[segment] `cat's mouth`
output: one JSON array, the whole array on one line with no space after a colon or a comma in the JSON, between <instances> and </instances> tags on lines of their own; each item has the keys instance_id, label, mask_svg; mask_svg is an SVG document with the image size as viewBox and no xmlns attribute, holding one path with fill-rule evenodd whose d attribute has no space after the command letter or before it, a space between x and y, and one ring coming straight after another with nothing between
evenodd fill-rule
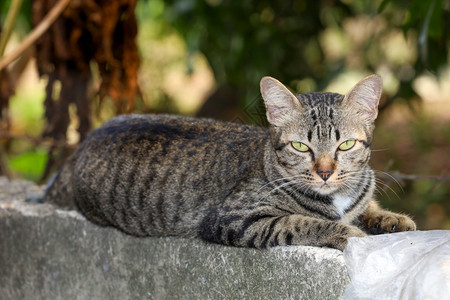
<instances>
[{"instance_id":1,"label":"cat's mouth","mask_svg":"<svg viewBox=\"0 0 450 300\"><path fill-rule=\"evenodd\" d=\"M336 185L328 183L329 182L324 182L312 188L314 191L323 195L331 194L331 193L335 192L338 188Z\"/></svg>"}]
</instances>

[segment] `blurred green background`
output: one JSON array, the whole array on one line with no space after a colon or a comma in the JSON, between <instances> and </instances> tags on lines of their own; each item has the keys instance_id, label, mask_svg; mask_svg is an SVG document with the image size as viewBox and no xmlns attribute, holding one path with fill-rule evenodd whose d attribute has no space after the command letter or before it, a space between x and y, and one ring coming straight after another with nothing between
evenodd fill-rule
<instances>
[{"instance_id":1,"label":"blurred green background","mask_svg":"<svg viewBox=\"0 0 450 300\"><path fill-rule=\"evenodd\" d=\"M293 1L159 0L137 1L138 36L137 40L141 61L139 72L139 81L142 97L136 101L135 112L164 112L212 117L232 121L236 120L262 124L259 81L262 76L269 75L277 78L297 92L328 91L344 93L366 75L373 73L381 75L384 81L384 92L373 145L372 164L374 169L391 174L396 180L380 172L379 177L383 182L378 185L378 198L385 207L412 215L420 229L450 229L450 127L449 2L444 0L384 1L315 1L297 0ZM12 176L38 181L41 177L46 164L49 144L45 142L36 143L45 127L44 105L46 79L38 76L32 60L19 79L15 94L9 101L10 130L12 135L5 152L6 162ZM6 52L11 51L30 29L30 11L25 4ZM107 100L93 112L93 123L95 128L116 113ZM70 107L71 121L67 134L69 144L76 145L78 141L76 107ZM3 22L11 1L5 1L0 7ZM98 86L99 79L93 64L92 86Z\"/></svg>"}]
</instances>

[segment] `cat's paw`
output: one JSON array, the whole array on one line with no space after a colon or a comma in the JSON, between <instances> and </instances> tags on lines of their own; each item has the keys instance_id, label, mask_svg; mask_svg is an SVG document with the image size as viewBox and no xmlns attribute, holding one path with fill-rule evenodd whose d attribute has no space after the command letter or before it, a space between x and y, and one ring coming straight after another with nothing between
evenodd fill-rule
<instances>
[{"instance_id":1,"label":"cat's paw","mask_svg":"<svg viewBox=\"0 0 450 300\"><path fill-rule=\"evenodd\" d=\"M367 227L370 234L379 234L399 232L408 231L416 231L416 226L414 221L407 216L390 212L383 211L367 220Z\"/></svg>"},{"instance_id":2,"label":"cat's paw","mask_svg":"<svg viewBox=\"0 0 450 300\"><path fill-rule=\"evenodd\" d=\"M362 231L358 227L348 226L345 225L345 229L344 227L339 234L335 236L331 239L331 243L327 245L327 246L343 251L346 247L348 243L348 238L353 237L364 237L368 235Z\"/></svg>"}]
</instances>

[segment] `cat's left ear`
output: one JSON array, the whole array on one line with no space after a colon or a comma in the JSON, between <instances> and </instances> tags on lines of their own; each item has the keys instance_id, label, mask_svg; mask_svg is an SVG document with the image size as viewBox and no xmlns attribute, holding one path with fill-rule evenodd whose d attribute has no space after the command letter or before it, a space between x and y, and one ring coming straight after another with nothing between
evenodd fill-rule
<instances>
[{"instance_id":1,"label":"cat's left ear","mask_svg":"<svg viewBox=\"0 0 450 300\"><path fill-rule=\"evenodd\" d=\"M375 120L378 114L378 106L379 102L382 92L382 78L378 75L374 74L366 77L357 83L345 96L344 100L342 101L342 105L347 106L359 114L366 119L373 121Z\"/></svg>"}]
</instances>

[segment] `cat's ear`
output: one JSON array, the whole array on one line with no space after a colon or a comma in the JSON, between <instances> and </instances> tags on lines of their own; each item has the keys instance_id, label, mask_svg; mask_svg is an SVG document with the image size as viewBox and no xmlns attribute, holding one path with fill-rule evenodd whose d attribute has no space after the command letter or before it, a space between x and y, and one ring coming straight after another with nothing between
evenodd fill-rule
<instances>
[{"instance_id":1,"label":"cat's ear","mask_svg":"<svg viewBox=\"0 0 450 300\"><path fill-rule=\"evenodd\" d=\"M342 104L353 110L364 118L374 122L378 114L378 106L379 102L382 92L382 78L378 75L374 74L366 77L360 81L346 94Z\"/></svg>"},{"instance_id":2,"label":"cat's ear","mask_svg":"<svg viewBox=\"0 0 450 300\"><path fill-rule=\"evenodd\" d=\"M291 121L294 115L293 112L298 111L302 108L300 103L293 93L292 93L279 81L271 77L266 76L261 79L260 84L260 89L266 108L266 115L269 123L277 127L282 126Z\"/></svg>"}]
</instances>

